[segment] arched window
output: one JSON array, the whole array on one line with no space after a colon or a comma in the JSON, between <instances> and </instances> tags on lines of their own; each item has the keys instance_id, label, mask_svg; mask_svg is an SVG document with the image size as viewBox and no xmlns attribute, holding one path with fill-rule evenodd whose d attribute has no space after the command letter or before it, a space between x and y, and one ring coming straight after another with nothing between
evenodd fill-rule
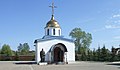
<instances>
[{"instance_id":1,"label":"arched window","mask_svg":"<svg viewBox=\"0 0 120 70\"><path fill-rule=\"evenodd\" d=\"M49 35L49 29L47 29L47 35Z\"/></svg>"},{"instance_id":2,"label":"arched window","mask_svg":"<svg viewBox=\"0 0 120 70\"><path fill-rule=\"evenodd\" d=\"M60 29L59 31L59 36L60 34Z\"/></svg>"},{"instance_id":3,"label":"arched window","mask_svg":"<svg viewBox=\"0 0 120 70\"><path fill-rule=\"evenodd\" d=\"M53 29L53 35L55 35L55 29Z\"/></svg>"}]
</instances>

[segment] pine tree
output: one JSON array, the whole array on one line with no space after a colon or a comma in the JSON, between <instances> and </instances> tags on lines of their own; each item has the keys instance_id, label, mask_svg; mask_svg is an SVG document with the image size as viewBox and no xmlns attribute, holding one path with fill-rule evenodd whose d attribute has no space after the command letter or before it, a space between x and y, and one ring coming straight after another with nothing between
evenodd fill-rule
<instances>
[{"instance_id":1,"label":"pine tree","mask_svg":"<svg viewBox=\"0 0 120 70\"><path fill-rule=\"evenodd\" d=\"M96 52L97 56L97 61L100 61L101 59L100 55L101 57L101 51L100 46L99 46Z\"/></svg>"}]
</instances>

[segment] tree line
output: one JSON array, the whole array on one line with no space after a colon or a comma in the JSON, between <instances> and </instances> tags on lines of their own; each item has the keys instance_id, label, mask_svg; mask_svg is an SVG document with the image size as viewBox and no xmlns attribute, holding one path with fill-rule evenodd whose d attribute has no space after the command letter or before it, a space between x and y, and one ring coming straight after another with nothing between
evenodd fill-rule
<instances>
[{"instance_id":1,"label":"tree line","mask_svg":"<svg viewBox=\"0 0 120 70\"><path fill-rule=\"evenodd\" d=\"M16 52L20 55L27 55L29 52L30 48L28 44L28 43L21 44L21 42L17 48L19 49L17 51L13 51L10 46L11 45L5 44L4 44L0 50L0 53L1 55L12 56L16 54Z\"/></svg>"},{"instance_id":2,"label":"tree line","mask_svg":"<svg viewBox=\"0 0 120 70\"><path fill-rule=\"evenodd\" d=\"M120 53L116 54L115 50L114 49L116 48L112 47L111 50L107 49L105 46L104 44L102 48L98 47L98 49L89 50L91 49L87 50L87 53L83 54L77 54L76 52L76 60L87 61L106 61L111 62L116 61L120 61Z\"/></svg>"},{"instance_id":3,"label":"tree line","mask_svg":"<svg viewBox=\"0 0 120 70\"><path fill-rule=\"evenodd\" d=\"M71 36L74 41L75 45L75 59L78 61L120 61L120 54L116 54L115 48L113 47L112 46L111 50L107 49L105 45L104 44L102 48L99 47L101 46L98 46L98 49L92 49L94 50L89 49L89 47L92 42L92 35L91 34L81 30L80 28L75 28L70 32L69 36Z\"/></svg>"},{"instance_id":4,"label":"tree line","mask_svg":"<svg viewBox=\"0 0 120 70\"><path fill-rule=\"evenodd\" d=\"M15 57L15 60L19 60L19 56L27 56L25 57L30 56L35 56L35 52L34 51L30 51L30 47L28 43L25 43L21 44L20 42L19 46L18 46L16 51L12 50L10 46L11 45L5 44L3 45L1 49L0 47L0 57L1 59L0 60L11 60L10 58L11 56ZM5 58L6 59L4 59L4 58Z\"/></svg>"}]
</instances>

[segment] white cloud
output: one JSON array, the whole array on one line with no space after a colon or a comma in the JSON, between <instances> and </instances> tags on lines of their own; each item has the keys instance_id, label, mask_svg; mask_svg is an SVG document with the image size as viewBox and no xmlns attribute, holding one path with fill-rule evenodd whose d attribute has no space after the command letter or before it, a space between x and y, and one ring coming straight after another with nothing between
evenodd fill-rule
<instances>
[{"instance_id":1,"label":"white cloud","mask_svg":"<svg viewBox=\"0 0 120 70\"><path fill-rule=\"evenodd\" d=\"M106 21L104 26L98 29L93 30L93 32L97 32L109 29L116 29L120 31L120 12L116 13L114 13L111 15L110 16Z\"/></svg>"},{"instance_id":2,"label":"white cloud","mask_svg":"<svg viewBox=\"0 0 120 70\"><path fill-rule=\"evenodd\" d=\"M120 25L115 25L107 24L109 25L105 25L105 27L97 29L94 29L93 32L98 32L108 29L116 29L120 30Z\"/></svg>"},{"instance_id":3,"label":"white cloud","mask_svg":"<svg viewBox=\"0 0 120 70\"><path fill-rule=\"evenodd\" d=\"M114 18L120 17L120 14L118 14L116 15L111 16Z\"/></svg>"},{"instance_id":4,"label":"white cloud","mask_svg":"<svg viewBox=\"0 0 120 70\"><path fill-rule=\"evenodd\" d=\"M108 29L115 29L120 28L120 26L118 25L105 25L105 28Z\"/></svg>"}]
</instances>

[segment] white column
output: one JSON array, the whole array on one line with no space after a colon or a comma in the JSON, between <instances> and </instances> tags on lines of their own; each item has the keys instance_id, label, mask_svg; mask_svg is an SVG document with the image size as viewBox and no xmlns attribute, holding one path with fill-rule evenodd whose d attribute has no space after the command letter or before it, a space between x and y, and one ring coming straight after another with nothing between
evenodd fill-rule
<instances>
[{"instance_id":1,"label":"white column","mask_svg":"<svg viewBox=\"0 0 120 70\"><path fill-rule=\"evenodd\" d=\"M40 52L38 44L36 44L36 57L37 65L40 61Z\"/></svg>"},{"instance_id":2,"label":"white column","mask_svg":"<svg viewBox=\"0 0 120 70\"><path fill-rule=\"evenodd\" d=\"M68 63L67 58L67 53L66 51L64 57L65 55L65 63Z\"/></svg>"}]
</instances>

